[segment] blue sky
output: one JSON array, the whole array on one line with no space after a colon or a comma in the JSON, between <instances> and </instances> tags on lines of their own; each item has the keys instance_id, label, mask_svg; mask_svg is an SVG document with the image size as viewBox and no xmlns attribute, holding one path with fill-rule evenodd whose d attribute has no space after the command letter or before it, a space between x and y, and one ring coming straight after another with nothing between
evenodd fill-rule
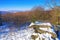
<instances>
[{"instance_id":1,"label":"blue sky","mask_svg":"<svg viewBox=\"0 0 60 40\"><path fill-rule=\"evenodd\" d=\"M38 6L39 5L45 7L46 0L0 0L0 11L5 10L3 11L12 10L23 10L21 11L25 10L29 10L33 8L34 6Z\"/></svg>"}]
</instances>

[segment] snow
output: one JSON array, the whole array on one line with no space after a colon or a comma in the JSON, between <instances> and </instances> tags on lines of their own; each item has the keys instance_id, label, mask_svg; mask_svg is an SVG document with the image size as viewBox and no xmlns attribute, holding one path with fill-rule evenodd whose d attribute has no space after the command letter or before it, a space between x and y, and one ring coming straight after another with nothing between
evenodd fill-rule
<instances>
[{"instance_id":1,"label":"snow","mask_svg":"<svg viewBox=\"0 0 60 40\"><path fill-rule=\"evenodd\" d=\"M46 31L55 33L53 29L49 28L38 28L45 31Z\"/></svg>"},{"instance_id":2,"label":"snow","mask_svg":"<svg viewBox=\"0 0 60 40\"><path fill-rule=\"evenodd\" d=\"M43 37L45 40L50 40L48 39L53 40L49 38L51 38L51 34L45 33L43 34L39 34L39 36L42 40Z\"/></svg>"},{"instance_id":3,"label":"snow","mask_svg":"<svg viewBox=\"0 0 60 40\"><path fill-rule=\"evenodd\" d=\"M21 27L21 30L14 31L10 31L9 27L8 29L7 27L5 31L8 31L8 33L6 33L0 34L0 40L32 40L31 35L38 35L38 38L36 38L36 40L40 40L39 39L42 40L43 37L45 40L55 40L51 38L52 35L48 33L44 33L40 34L41 33L35 33L33 28L28 28L29 26L36 25L46 25L51 26L51 24L49 23L41 23L35 22L37 23L31 23L28 27L23 29L23 27ZM48 28L38 28L44 31L52 32L55 33L53 29L51 28L46 29ZM54 39L58 40L60 39L56 38Z\"/></svg>"},{"instance_id":4,"label":"snow","mask_svg":"<svg viewBox=\"0 0 60 40\"><path fill-rule=\"evenodd\" d=\"M33 23L33 22L28 26L36 25Z\"/></svg>"},{"instance_id":5,"label":"snow","mask_svg":"<svg viewBox=\"0 0 60 40\"><path fill-rule=\"evenodd\" d=\"M10 32L6 35L2 34L0 38L2 39L0 40L30 40L31 38L30 37L34 31L33 29L28 29L30 28L23 30L15 32ZM4 37L5 35L5 39Z\"/></svg>"},{"instance_id":6,"label":"snow","mask_svg":"<svg viewBox=\"0 0 60 40\"><path fill-rule=\"evenodd\" d=\"M33 22L28 26L37 25L43 25L52 26L51 23L47 22L48 23L44 22L37 22L33 23Z\"/></svg>"},{"instance_id":7,"label":"snow","mask_svg":"<svg viewBox=\"0 0 60 40\"><path fill-rule=\"evenodd\" d=\"M60 30L58 34L59 36L59 40L60 40Z\"/></svg>"},{"instance_id":8,"label":"snow","mask_svg":"<svg viewBox=\"0 0 60 40\"><path fill-rule=\"evenodd\" d=\"M51 31L47 28L38 28L45 31Z\"/></svg>"}]
</instances>

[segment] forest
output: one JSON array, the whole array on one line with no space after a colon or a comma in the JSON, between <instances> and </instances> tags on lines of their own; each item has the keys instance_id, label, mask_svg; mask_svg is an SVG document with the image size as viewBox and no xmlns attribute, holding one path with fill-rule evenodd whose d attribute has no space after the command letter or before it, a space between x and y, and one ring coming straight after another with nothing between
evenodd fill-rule
<instances>
[{"instance_id":1,"label":"forest","mask_svg":"<svg viewBox=\"0 0 60 40\"><path fill-rule=\"evenodd\" d=\"M56 25L59 24L60 24L60 8L59 10L60 7L58 6L54 8L53 8L50 10L43 10L45 9L39 6L37 8L36 6L33 10L27 11L25 11L13 13L9 13L9 12L1 16L2 20L2 22L12 22L18 24L18 25L26 22L30 22L41 21L49 22Z\"/></svg>"}]
</instances>

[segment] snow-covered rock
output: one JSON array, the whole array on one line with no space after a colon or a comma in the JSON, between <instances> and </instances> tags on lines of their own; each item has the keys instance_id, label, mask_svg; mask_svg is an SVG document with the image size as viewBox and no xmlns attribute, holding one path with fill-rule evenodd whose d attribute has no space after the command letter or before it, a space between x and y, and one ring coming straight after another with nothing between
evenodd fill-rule
<instances>
[{"instance_id":1,"label":"snow-covered rock","mask_svg":"<svg viewBox=\"0 0 60 40\"><path fill-rule=\"evenodd\" d=\"M51 28L44 28L40 27L39 29L45 31L46 31L46 33L40 33L42 34L38 33L35 33L35 30L33 28L29 28L30 26L35 25L42 25L53 26L49 23L44 23L34 22L36 23L32 23L25 29L24 30L22 26L21 29L23 30L12 31L8 31L10 32L3 34L5 33L1 34L0 35L0 40L33 40L31 36L34 35L38 36L37 37L36 40L44 40L42 39L47 40L54 40L54 39L50 37L53 36L49 33L48 32L50 32L55 33L53 29ZM60 40L57 38L55 38L55 40ZM8 27L7 30L9 30Z\"/></svg>"},{"instance_id":2,"label":"snow-covered rock","mask_svg":"<svg viewBox=\"0 0 60 40\"><path fill-rule=\"evenodd\" d=\"M36 21L34 24L33 22L28 26L37 25L43 25L52 26L51 23L47 22L40 22Z\"/></svg>"}]
</instances>

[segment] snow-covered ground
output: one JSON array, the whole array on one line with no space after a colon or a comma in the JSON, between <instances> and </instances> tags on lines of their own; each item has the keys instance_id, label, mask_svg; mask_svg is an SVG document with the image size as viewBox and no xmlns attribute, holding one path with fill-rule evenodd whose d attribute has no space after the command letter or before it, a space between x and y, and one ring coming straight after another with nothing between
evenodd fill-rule
<instances>
[{"instance_id":1,"label":"snow-covered ground","mask_svg":"<svg viewBox=\"0 0 60 40\"><path fill-rule=\"evenodd\" d=\"M0 35L0 40L31 40L31 36L34 32L34 30L30 28L28 28L23 30L17 31L11 32L13 31L6 33Z\"/></svg>"},{"instance_id":2,"label":"snow-covered ground","mask_svg":"<svg viewBox=\"0 0 60 40\"><path fill-rule=\"evenodd\" d=\"M28 26L26 28L22 27L20 28L21 30L14 31L10 31L10 29L9 28L5 28L1 34L1 30L0 33L0 40L33 40L31 37L31 35L37 35L39 36L35 39L38 40L43 40L42 38L44 38L44 40L53 40L55 40L50 37L52 36L50 35L52 34L46 33L39 34L41 33L37 33L33 32L36 31L32 28L29 28L29 26L36 25L37 24L38 25L42 24L40 25L46 25L51 26L51 24L49 23L41 23L35 22L37 23L32 23ZM53 29L52 28L46 29L48 28L38 28L44 31L46 31L50 32L55 33ZM57 40L58 40L60 39L56 38L54 39ZM1 28L0 27L0 29L1 29ZM5 33L6 32L8 33Z\"/></svg>"}]
</instances>

